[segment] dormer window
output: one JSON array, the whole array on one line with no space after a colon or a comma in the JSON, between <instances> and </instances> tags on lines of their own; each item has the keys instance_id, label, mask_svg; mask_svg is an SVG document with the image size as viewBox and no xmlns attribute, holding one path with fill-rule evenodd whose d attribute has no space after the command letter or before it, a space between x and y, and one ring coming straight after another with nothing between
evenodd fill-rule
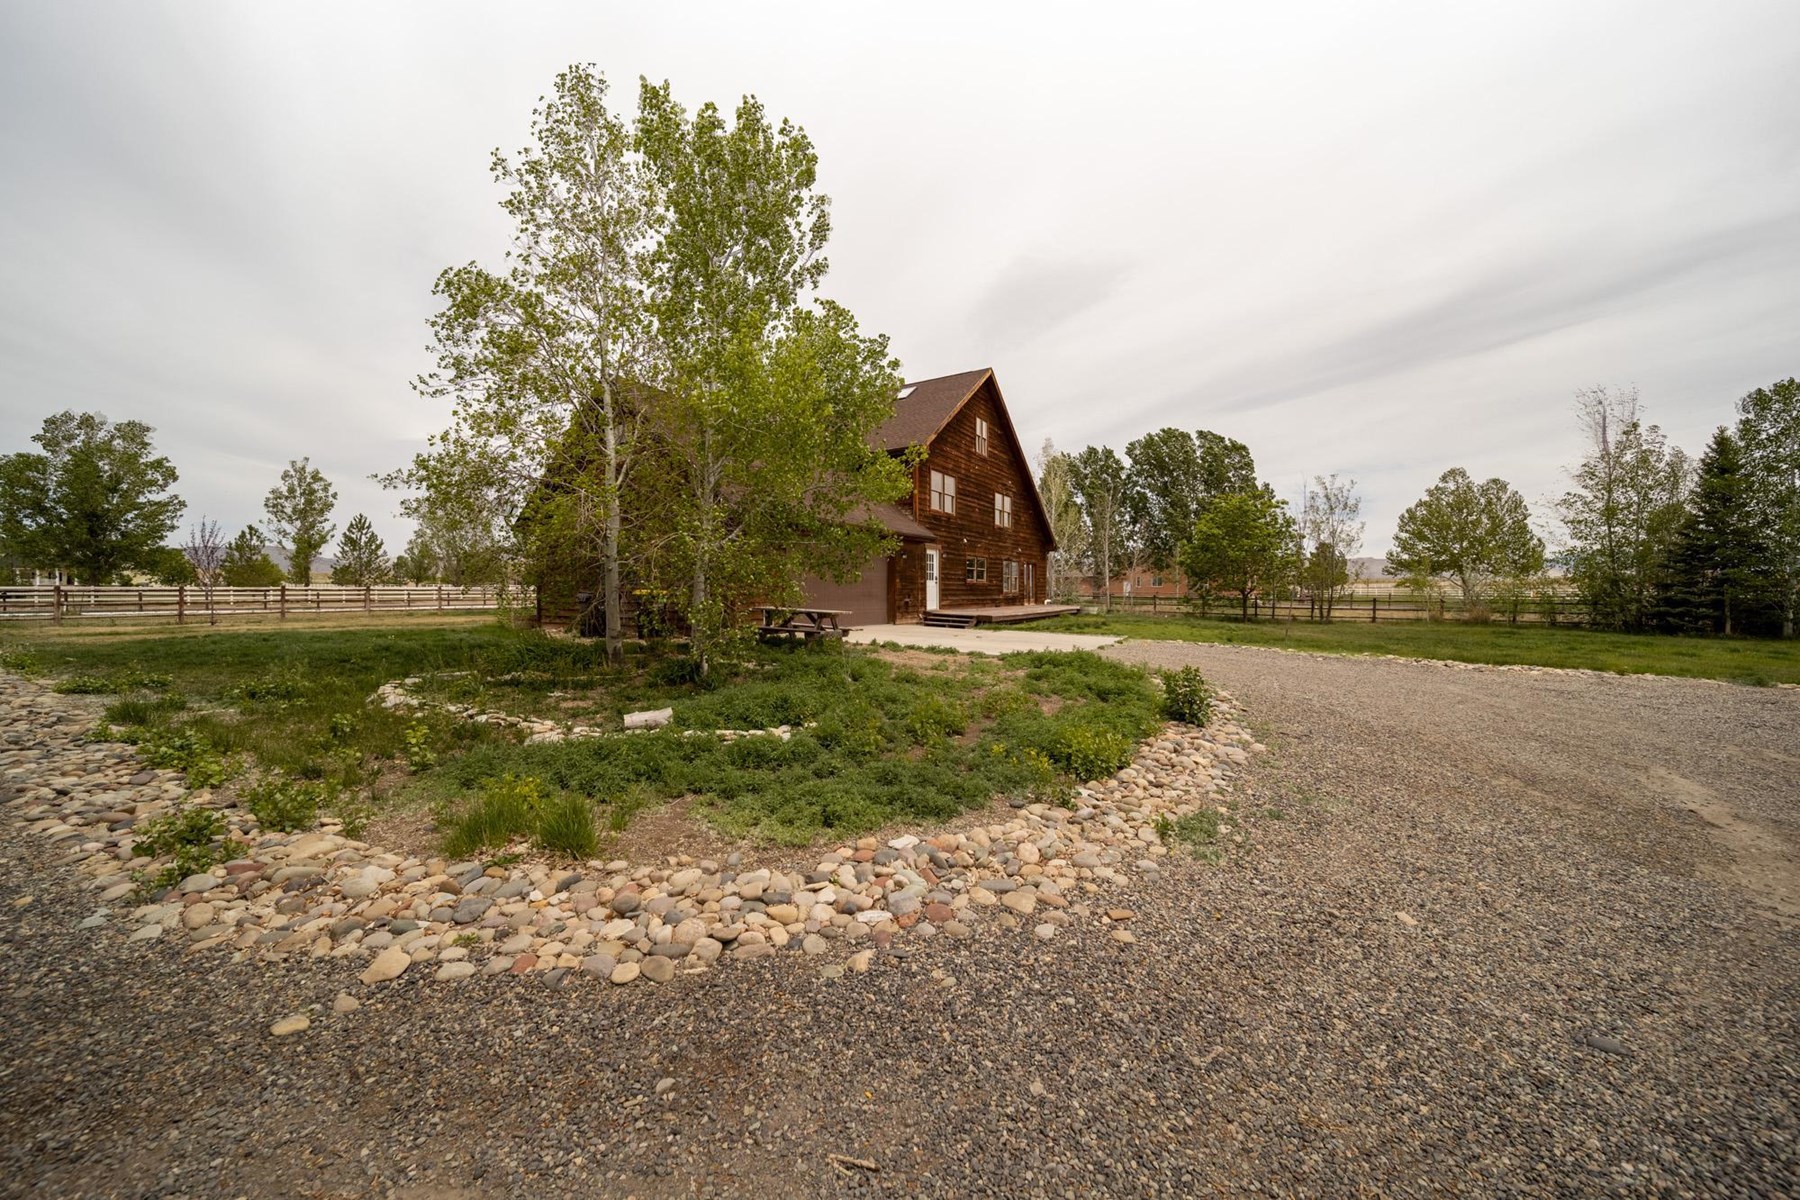
<instances>
[{"instance_id":1,"label":"dormer window","mask_svg":"<svg viewBox=\"0 0 1800 1200\"><path fill-rule=\"evenodd\" d=\"M988 435L989 431L988 424L985 419L977 418L975 422L975 450L978 455L986 456L988 452Z\"/></svg>"}]
</instances>

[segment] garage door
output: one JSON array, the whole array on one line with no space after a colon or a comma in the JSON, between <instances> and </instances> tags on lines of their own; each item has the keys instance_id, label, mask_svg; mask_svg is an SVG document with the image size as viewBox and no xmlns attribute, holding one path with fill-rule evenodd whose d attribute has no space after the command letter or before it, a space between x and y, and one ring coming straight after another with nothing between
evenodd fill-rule
<instances>
[{"instance_id":1,"label":"garage door","mask_svg":"<svg viewBox=\"0 0 1800 1200\"><path fill-rule=\"evenodd\" d=\"M841 624L848 627L889 623L888 602L888 582L889 560L884 557L871 560L864 568L859 578L849 584L838 584L828 579L809 577L803 583L806 602L814 607L847 610L849 615L839 618Z\"/></svg>"}]
</instances>

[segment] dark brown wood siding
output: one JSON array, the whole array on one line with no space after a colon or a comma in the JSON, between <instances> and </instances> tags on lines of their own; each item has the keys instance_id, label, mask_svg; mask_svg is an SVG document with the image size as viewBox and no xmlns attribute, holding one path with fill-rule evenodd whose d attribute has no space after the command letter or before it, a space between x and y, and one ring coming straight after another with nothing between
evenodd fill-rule
<instances>
[{"instance_id":1,"label":"dark brown wood siding","mask_svg":"<svg viewBox=\"0 0 1800 1200\"><path fill-rule=\"evenodd\" d=\"M1009 424L1001 412L998 394L991 377L930 442L926 460L916 469L914 516L937 536L942 555L940 575L940 607L951 608L1037 603L1043 600L1046 559L1053 541L1035 502L1030 464L1006 432ZM956 512L952 515L930 509L930 472L935 469L956 479ZM923 552L920 546L916 572L901 572L902 598L913 596L916 609L924 607ZM995 525L995 493L1009 496L1012 504L1010 528ZM986 581L967 581L967 559L985 559ZM977 420L988 423L987 454L976 453ZM1005 562L1017 562L1018 585L1010 591L1005 588Z\"/></svg>"}]
</instances>

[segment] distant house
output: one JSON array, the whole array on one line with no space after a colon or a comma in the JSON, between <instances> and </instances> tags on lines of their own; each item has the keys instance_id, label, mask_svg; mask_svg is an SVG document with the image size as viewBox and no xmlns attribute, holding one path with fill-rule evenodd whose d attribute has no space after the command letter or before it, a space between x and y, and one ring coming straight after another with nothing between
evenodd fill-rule
<instances>
[{"instance_id":1,"label":"distant house","mask_svg":"<svg viewBox=\"0 0 1800 1200\"><path fill-rule=\"evenodd\" d=\"M1056 546L1028 461L991 368L905 383L898 394L894 416L875 433L876 444L895 456L920 446L926 454L915 470L911 495L898 505L882 506L867 513L901 539L896 553L869 561L851 584L810 577L803 585L810 605L847 611L846 625L922 622L960 626L1046 615L1028 610L1044 603L1047 558Z\"/></svg>"}]
</instances>

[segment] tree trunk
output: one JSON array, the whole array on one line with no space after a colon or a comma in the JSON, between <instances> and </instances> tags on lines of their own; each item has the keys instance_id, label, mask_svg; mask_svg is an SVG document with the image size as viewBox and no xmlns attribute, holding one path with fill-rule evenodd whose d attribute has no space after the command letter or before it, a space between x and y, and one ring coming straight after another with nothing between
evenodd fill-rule
<instances>
[{"instance_id":1,"label":"tree trunk","mask_svg":"<svg viewBox=\"0 0 1800 1200\"><path fill-rule=\"evenodd\" d=\"M622 522L620 510L621 490L619 481L617 431L613 411L610 383L603 381L604 413L604 446L608 484L607 507L603 540L603 587L605 656L609 665L616 668L623 666L622 591L620 561Z\"/></svg>"}]
</instances>

